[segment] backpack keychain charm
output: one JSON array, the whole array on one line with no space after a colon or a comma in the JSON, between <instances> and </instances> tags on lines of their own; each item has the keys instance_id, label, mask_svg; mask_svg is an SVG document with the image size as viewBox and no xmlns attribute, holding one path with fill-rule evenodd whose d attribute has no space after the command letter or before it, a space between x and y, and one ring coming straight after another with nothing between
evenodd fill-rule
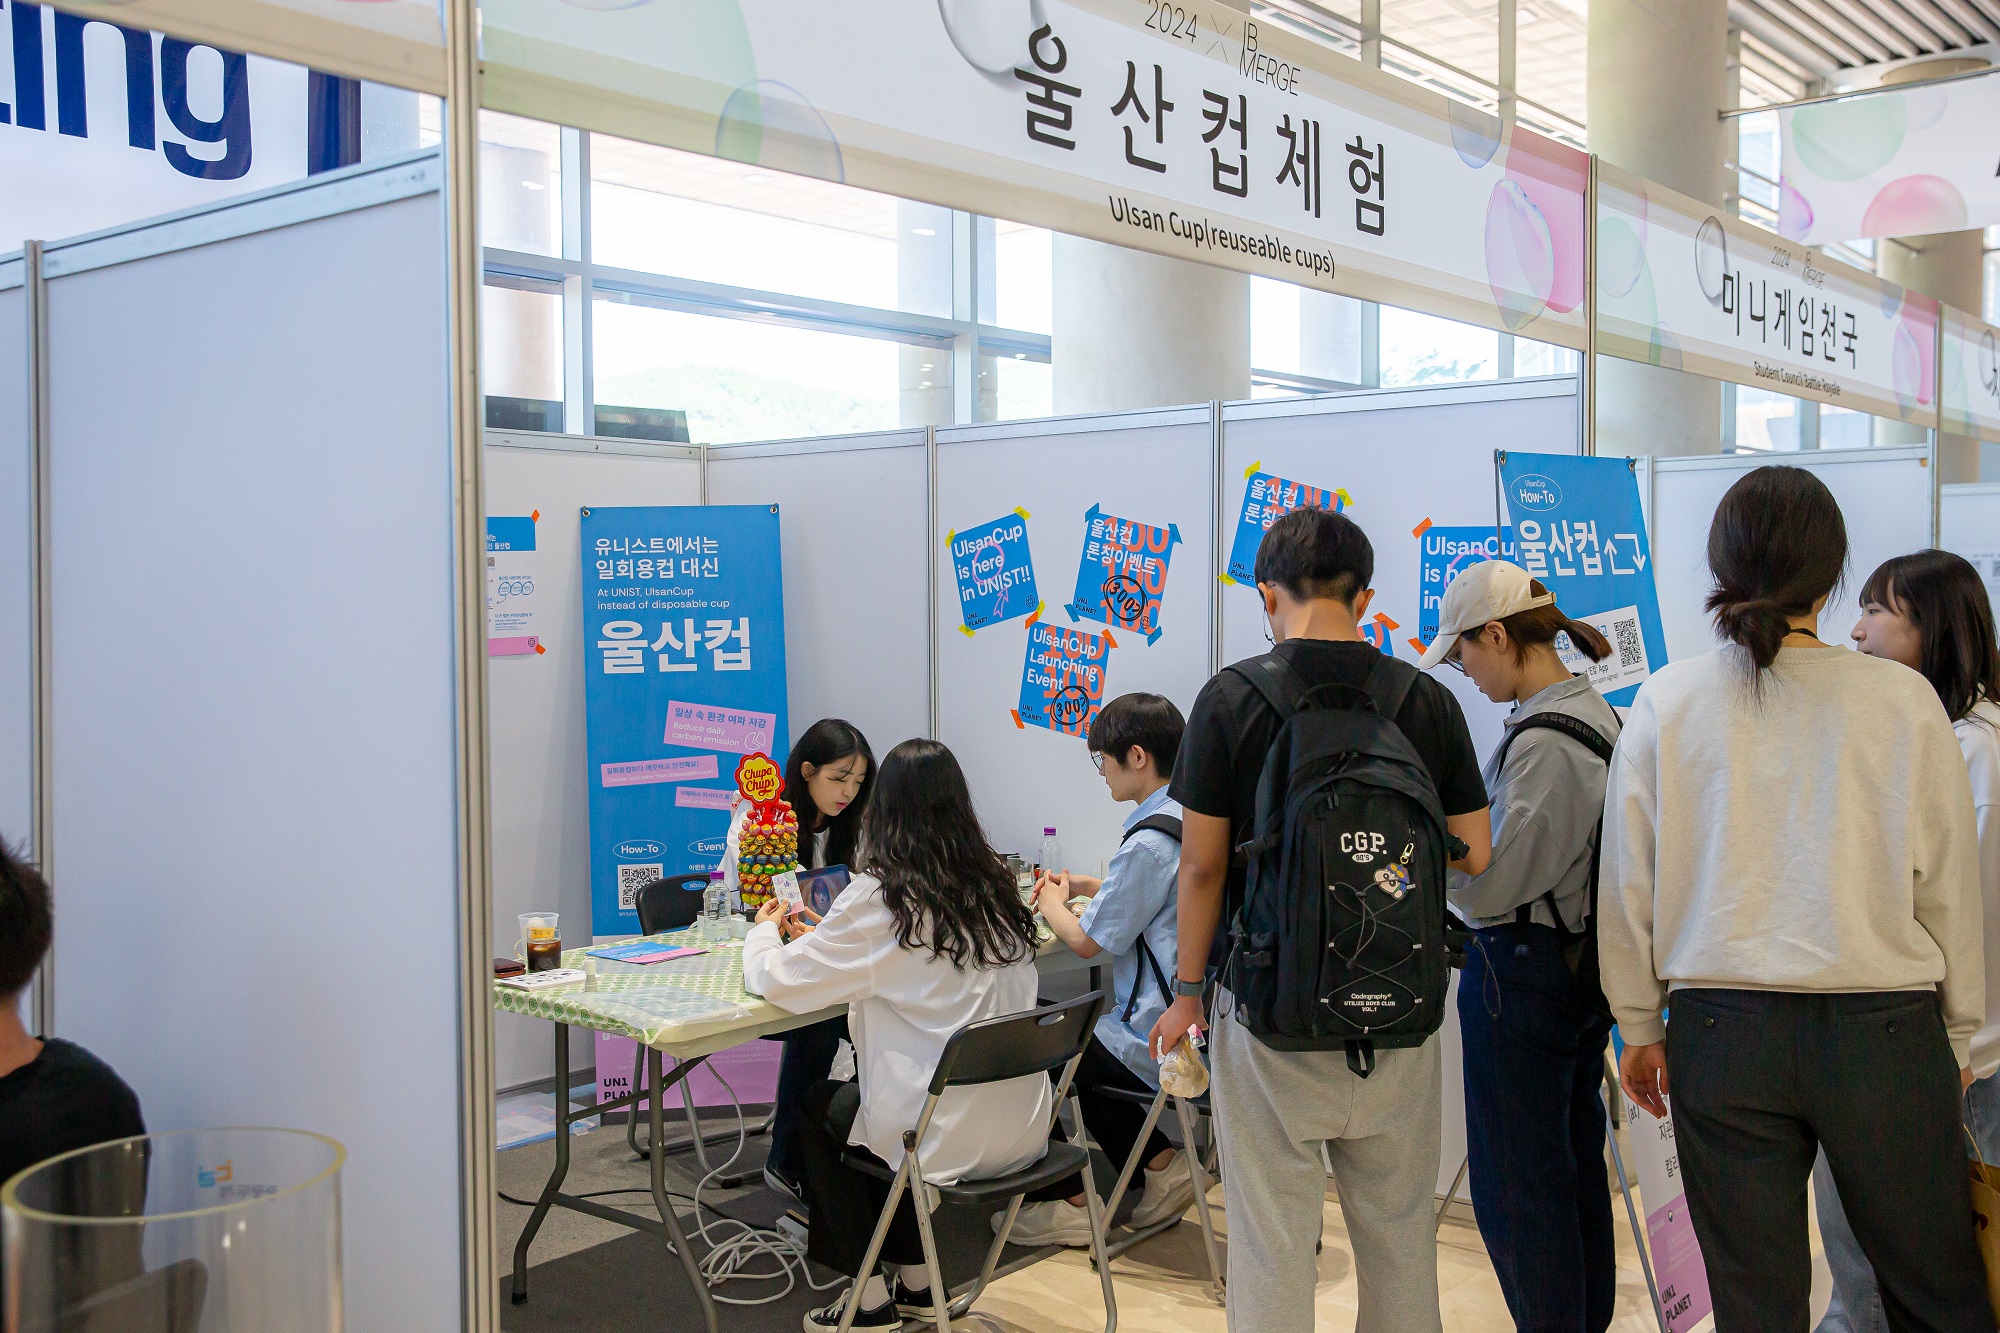
<instances>
[{"instance_id":1,"label":"backpack keychain charm","mask_svg":"<svg viewBox=\"0 0 2000 1333\"><path fill-rule=\"evenodd\" d=\"M1398 861L1385 868L1375 872L1374 883L1399 903L1412 887L1412 879L1408 868L1415 851L1414 842L1406 844Z\"/></svg>"}]
</instances>

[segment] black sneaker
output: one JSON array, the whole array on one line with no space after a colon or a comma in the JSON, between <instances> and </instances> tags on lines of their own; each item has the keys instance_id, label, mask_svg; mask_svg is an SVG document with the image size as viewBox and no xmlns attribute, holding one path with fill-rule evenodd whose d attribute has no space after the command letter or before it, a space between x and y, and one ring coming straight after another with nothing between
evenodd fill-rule
<instances>
[{"instance_id":1,"label":"black sneaker","mask_svg":"<svg viewBox=\"0 0 2000 1333\"><path fill-rule=\"evenodd\" d=\"M850 1327L857 1330L896 1330L902 1328L903 1318L899 1311L894 1292L889 1299L873 1309L864 1309L858 1312ZM809 1312L804 1316L803 1327L805 1333L822 1333L837 1329L848 1300L854 1297L858 1284L854 1284L826 1306Z\"/></svg>"},{"instance_id":2,"label":"black sneaker","mask_svg":"<svg viewBox=\"0 0 2000 1333\"><path fill-rule=\"evenodd\" d=\"M913 1289L905 1287L898 1280L890 1283L896 1312L903 1320L916 1320L931 1324L936 1319L930 1289Z\"/></svg>"},{"instance_id":3,"label":"black sneaker","mask_svg":"<svg viewBox=\"0 0 2000 1333\"><path fill-rule=\"evenodd\" d=\"M800 1203L804 1203L802 1183L768 1162L763 1169L763 1178L767 1187Z\"/></svg>"}]
</instances>

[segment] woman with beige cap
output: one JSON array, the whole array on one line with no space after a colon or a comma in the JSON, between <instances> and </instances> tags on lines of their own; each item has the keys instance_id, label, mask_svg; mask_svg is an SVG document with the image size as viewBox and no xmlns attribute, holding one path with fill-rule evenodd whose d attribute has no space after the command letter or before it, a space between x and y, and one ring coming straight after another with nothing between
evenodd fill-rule
<instances>
[{"instance_id":1,"label":"woman with beige cap","mask_svg":"<svg viewBox=\"0 0 2000 1333\"><path fill-rule=\"evenodd\" d=\"M1597 988L1584 928L1594 908L1597 830L1618 718L1585 676L1574 675L1557 651L1559 638L1594 662L1611 651L1601 632L1562 613L1546 587L1512 562L1490 559L1462 571L1444 593L1437 636L1421 659L1426 668L1442 663L1461 669L1490 700L1513 705L1504 739L1484 766L1493 819L1493 860L1479 876L1452 875L1449 902L1474 930L1458 992L1471 1185L1475 1214L1516 1326L1525 1333L1603 1333L1612 1316L1616 1279L1611 1203L1602 1159L1605 1119L1598 1092L1611 1020Z\"/></svg>"}]
</instances>

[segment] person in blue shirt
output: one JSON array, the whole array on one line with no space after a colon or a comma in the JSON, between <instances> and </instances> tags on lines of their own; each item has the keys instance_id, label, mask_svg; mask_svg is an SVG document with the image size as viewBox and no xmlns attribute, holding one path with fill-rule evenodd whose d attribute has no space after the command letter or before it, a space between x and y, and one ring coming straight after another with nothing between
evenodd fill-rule
<instances>
[{"instance_id":1,"label":"person in blue shirt","mask_svg":"<svg viewBox=\"0 0 2000 1333\"><path fill-rule=\"evenodd\" d=\"M1104 1086L1158 1092L1158 1066L1147 1051L1148 1033L1170 1002L1170 971L1177 957L1177 891L1180 807L1167 792L1184 726L1183 716L1170 699L1133 692L1103 706L1087 734L1091 755L1114 799L1136 805L1124 823L1125 835L1102 880L1070 872L1047 874L1037 883L1037 908L1059 938L1083 959L1111 954L1112 998L1079 1065L1076 1082L1089 1132L1119 1166L1128 1160L1144 1126L1146 1107L1100 1094ZM1088 1246L1090 1232L1080 1176L1036 1194L1020 1211L1011 1239L1022 1246ZM1184 1156L1155 1128L1146 1140L1142 1192L1129 1223L1137 1229L1181 1214L1194 1202L1193 1177ZM1068 907L1072 897L1090 898L1080 917Z\"/></svg>"}]
</instances>

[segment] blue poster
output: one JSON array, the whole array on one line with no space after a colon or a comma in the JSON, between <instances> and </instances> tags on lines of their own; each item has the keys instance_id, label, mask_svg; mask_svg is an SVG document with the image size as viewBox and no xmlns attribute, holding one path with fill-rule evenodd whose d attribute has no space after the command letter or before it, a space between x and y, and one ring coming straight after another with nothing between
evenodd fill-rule
<instances>
[{"instance_id":1,"label":"blue poster","mask_svg":"<svg viewBox=\"0 0 2000 1333\"><path fill-rule=\"evenodd\" d=\"M1502 452L1496 455L1502 495L1512 522L1519 563L1550 588L1564 613L1598 627L1613 647L1609 659L1593 664L1572 651L1564 656L1573 670L1586 673L1611 704L1629 706L1640 684L1668 660L1651 564L1651 551L1633 467L1629 459Z\"/></svg>"},{"instance_id":2,"label":"blue poster","mask_svg":"<svg viewBox=\"0 0 2000 1333\"><path fill-rule=\"evenodd\" d=\"M1150 645L1161 635L1160 614L1173 547L1182 540L1176 524L1160 527L1103 514L1095 503L1085 514L1086 530L1073 601L1066 609L1072 620L1088 619L1142 634Z\"/></svg>"},{"instance_id":3,"label":"blue poster","mask_svg":"<svg viewBox=\"0 0 2000 1333\"><path fill-rule=\"evenodd\" d=\"M1246 487L1224 581L1249 585L1254 583L1255 557L1265 531L1287 512L1303 506L1342 511L1352 502L1345 490L1316 487L1263 472L1260 463L1252 463L1245 473Z\"/></svg>"},{"instance_id":4,"label":"blue poster","mask_svg":"<svg viewBox=\"0 0 2000 1333\"><path fill-rule=\"evenodd\" d=\"M745 754L763 751L782 764L788 747L786 667L778 507L772 506L586 508L580 512L593 936L631 934L640 929L633 903L637 889L654 878L709 870L719 863L728 829L736 766Z\"/></svg>"},{"instance_id":5,"label":"blue poster","mask_svg":"<svg viewBox=\"0 0 2000 1333\"><path fill-rule=\"evenodd\" d=\"M1457 574L1469 566L1495 557L1519 563L1510 529L1497 531L1492 525L1442 526L1427 524L1419 530L1420 554L1418 639L1426 650L1438 632L1439 611L1444 593Z\"/></svg>"},{"instance_id":6,"label":"blue poster","mask_svg":"<svg viewBox=\"0 0 2000 1333\"><path fill-rule=\"evenodd\" d=\"M1094 634L1035 621L1029 625L1019 701L1014 717L1017 727L1035 726L1074 736L1086 736L1105 698L1109 652L1117 645L1109 632Z\"/></svg>"},{"instance_id":7,"label":"blue poster","mask_svg":"<svg viewBox=\"0 0 2000 1333\"><path fill-rule=\"evenodd\" d=\"M977 630L1041 610L1026 525L1029 513L1019 508L997 519L965 530L948 533L947 542L961 603L962 632L969 635Z\"/></svg>"}]
</instances>

